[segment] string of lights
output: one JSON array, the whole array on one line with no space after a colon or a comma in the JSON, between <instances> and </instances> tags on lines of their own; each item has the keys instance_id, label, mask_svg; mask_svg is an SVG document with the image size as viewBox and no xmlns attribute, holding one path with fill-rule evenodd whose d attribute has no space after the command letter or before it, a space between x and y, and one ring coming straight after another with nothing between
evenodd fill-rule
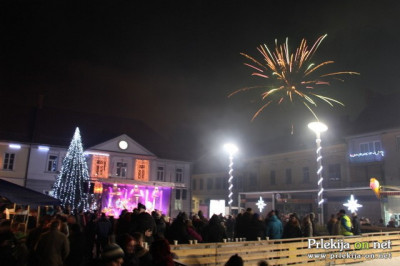
<instances>
[{"instance_id":1,"label":"string of lights","mask_svg":"<svg viewBox=\"0 0 400 266\"><path fill-rule=\"evenodd\" d=\"M54 185L54 196L60 200L63 207L70 206L71 209L86 210L89 208L88 203L88 196L84 188L86 182L89 182L89 173L83 150L82 142L79 128L76 128L74 135L62 164L61 170Z\"/></svg>"}]
</instances>

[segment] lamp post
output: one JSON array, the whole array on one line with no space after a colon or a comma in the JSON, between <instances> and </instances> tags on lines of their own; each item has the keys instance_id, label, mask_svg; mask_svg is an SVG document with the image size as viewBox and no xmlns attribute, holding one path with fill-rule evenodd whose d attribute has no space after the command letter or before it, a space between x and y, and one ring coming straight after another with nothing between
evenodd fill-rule
<instances>
[{"instance_id":1,"label":"lamp post","mask_svg":"<svg viewBox=\"0 0 400 266\"><path fill-rule=\"evenodd\" d=\"M229 214L231 214L232 202L233 202L232 198L233 194L232 188L233 190L233 182L232 184L233 178L233 156L238 150L238 148L233 144L229 143L224 145L224 149L228 152L229 156L229 168L228 191L228 200L229 210Z\"/></svg>"},{"instance_id":2,"label":"lamp post","mask_svg":"<svg viewBox=\"0 0 400 266\"><path fill-rule=\"evenodd\" d=\"M316 136L316 147L317 145L316 154L317 167L318 189L317 200L319 209L318 216L319 223L322 225L324 224L324 219L323 202L324 204L323 193L324 189L323 188L323 181L322 172L323 168L322 163L321 148L322 150L321 143L321 136L320 138L321 133L326 131L328 128L326 125L320 122L312 122L308 124L308 128L315 132Z\"/></svg>"}]
</instances>

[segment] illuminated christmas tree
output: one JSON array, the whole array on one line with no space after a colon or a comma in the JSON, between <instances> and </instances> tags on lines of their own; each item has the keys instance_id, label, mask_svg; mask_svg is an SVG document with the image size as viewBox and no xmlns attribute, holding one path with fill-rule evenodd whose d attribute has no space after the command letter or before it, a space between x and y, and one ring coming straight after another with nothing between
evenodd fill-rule
<instances>
[{"instance_id":1,"label":"illuminated christmas tree","mask_svg":"<svg viewBox=\"0 0 400 266\"><path fill-rule=\"evenodd\" d=\"M79 128L76 128L73 138L63 161L60 173L58 176L54 185L54 196L60 200L63 207L69 206L73 209L84 210L88 210L88 195L85 191L84 187L89 181L89 174L87 164L83 152L83 148Z\"/></svg>"}]
</instances>

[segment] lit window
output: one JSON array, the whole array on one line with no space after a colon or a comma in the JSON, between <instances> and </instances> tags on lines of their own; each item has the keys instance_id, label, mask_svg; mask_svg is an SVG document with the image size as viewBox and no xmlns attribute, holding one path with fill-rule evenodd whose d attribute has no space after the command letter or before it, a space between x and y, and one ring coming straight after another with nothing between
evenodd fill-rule
<instances>
[{"instance_id":1,"label":"lit window","mask_svg":"<svg viewBox=\"0 0 400 266\"><path fill-rule=\"evenodd\" d=\"M109 158L108 156L94 155L93 154L92 167L92 175L93 177L104 178L108 178L108 162Z\"/></svg>"},{"instance_id":2,"label":"lit window","mask_svg":"<svg viewBox=\"0 0 400 266\"><path fill-rule=\"evenodd\" d=\"M175 200L174 204L175 210L182 210L182 201L180 200Z\"/></svg>"},{"instance_id":3,"label":"lit window","mask_svg":"<svg viewBox=\"0 0 400 266\"><path fill-rule=\"evenodd\" d=\"M183 169L179 168L178 168L176 170L175 182L179 182L179 183L183 182Z\"/></svg>"},{"instance_id":4,"label":"lit window","mask_svg":"<svg viewBox=\"0 0 400 266\"><path fill-rule=\"evenodd\" d=\"M56 155L49 155L48 158L46 171L51 172L56 172L58 167L58 156Z\"/></svg>"},{"instance_id":5,"label":"lit window","mask_svg":"<svg viewBox=\"0 0 400 266\"><path fill-rule=\"evenodd\" d=\"M380 151L382 151L381 142L379 141L372 141L374 142L360 143L360 153L368 153L372 152L372 153Z\"/></svg>"},{"instance_id":6,"label":"lit window","mask_svg":"<svg viewBox=\"0 0 400 266\"><path fill-rule=\"evenodd\" d=\"M13 170L14 167L15 155L14 153L5 153L3 163L3 170Z\"/></svg>"},{"instance_id":7,"label":"lit window","mask_svg":"<svg viewBox=\"0 0 400 266\"><path fill-rule=\"evenodd\" d=\"M157 180L160 181L164 181L164 167L162 166L158 166L157 171Z\"/></svg>"},{"instance_id":8,"label":"lit window","mask_svg":"<svg viewBox=\"0 0 400 266\"><path fill-rule=\"evenodd\" d=\"M121 177L126 177L127 173L127 163L121 162L117 162L116 165L116 176Z\"/></svg>"},{"instance_id":9,"label":"lit window","mask_svg":"<svg viewBox=\"0 0 400 266\"><path fill-rule=\"evenodd\" d=\"M175 200L174 204L175 210L181 210L182 208L181 192L181 190L180 189L176 189Z\"/></svg>"},{"instance_id":10,"label":"lit window","mask_svg":"<svg viewBox=\"0 0 400 266\"><path fill-rule=\"evenodd\" d=\"M144 181L148 181L149 179L149 161L147 160L136 160L136 174L135 179L137 180Z\"/></svg>"}]
</instances>

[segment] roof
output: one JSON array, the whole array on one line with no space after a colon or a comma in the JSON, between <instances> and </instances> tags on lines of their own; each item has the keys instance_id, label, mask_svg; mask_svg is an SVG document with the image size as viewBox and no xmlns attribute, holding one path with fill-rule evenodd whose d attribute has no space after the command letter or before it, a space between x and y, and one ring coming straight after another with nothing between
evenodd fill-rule
<instances>
[{"instance_id":1,"label":"roof","mask_svg":"<svg viewBox=\"0 0 400 266\"><path fill-rule=\"evenodd\" d=\"M36 206L57 205L61 204L59 200L41 193L1 179L0 180L0 197L6 198L13 203L24 205L30 205L36 207Z\"/></svg>"},{"instance_id":2,"label":"roof","mask_svg":"<svg viewBox=\"0 0 400 266\"><path fill-rule=\"evenodd\" d=\"M143 122L139 120L125 117L105 115L101 115L93 113L86 113L54 108L45 108L41 109L37 108L22 106L14 106L15 111L12 116L1 116L0 123L2 126L0 129L0 140L15 141L30 143L68 147L76 127L80 129L84 149L94 146L125 134L150 151L160 158L175 160L189 160L185 154L185 150L178 147L166 140Z\"/></svg>"}]
</instances>

